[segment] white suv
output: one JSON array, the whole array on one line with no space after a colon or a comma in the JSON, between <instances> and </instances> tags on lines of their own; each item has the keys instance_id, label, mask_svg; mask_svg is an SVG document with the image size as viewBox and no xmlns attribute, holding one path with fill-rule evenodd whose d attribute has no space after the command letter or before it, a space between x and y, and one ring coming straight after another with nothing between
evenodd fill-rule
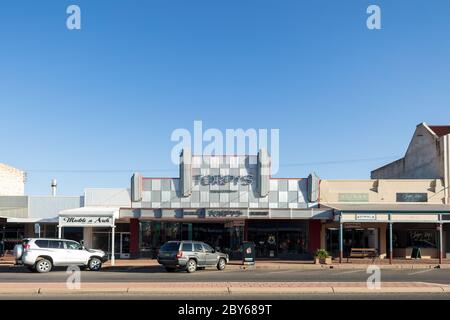
<instances>
[{"instance_id":1,"label":"white suv","mask_svg":"<svg viewBox=\"0 0 450 320\"><path fill-rule=\"evenodd\" d=\"M71 240L32 238L23 240L22 245L16 245L14 252L16 262L20 262L31 270L41 273L49 272L55 266L69 266L74 265L82 267L86 267L93 271L97 271L101 269L102 264L108 260L105 252L98 250L87 249L79 243Z\"/></svg>"}]
</instances>

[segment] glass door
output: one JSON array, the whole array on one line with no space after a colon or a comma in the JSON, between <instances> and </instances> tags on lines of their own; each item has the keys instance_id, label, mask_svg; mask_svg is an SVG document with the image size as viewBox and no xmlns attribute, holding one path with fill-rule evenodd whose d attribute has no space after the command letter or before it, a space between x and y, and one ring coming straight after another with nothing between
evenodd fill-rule
<instances>
[{"instance_id":1,"label":"glass door","mask_svg":"<svg viewBox=\"0 0 450 320\"><path fill-rule=\"evenodd\" d=\"M120 233L120 251L119 251L121 260L122 259L129 259L130 257L130 233Z\"/></svg>"},{"instance_id":2,"label":"glass door","mask_svg":"<svg viewBox=\"0 0 450 320\"><path fill-rule=\"evenodd\" d=\"M330 255L334 257L338 257L339 255L339 230L335 228L329 228L328 230L327 228L326 239L326 243L327 247L326 249Z\"/></svg>"}]
</instances>

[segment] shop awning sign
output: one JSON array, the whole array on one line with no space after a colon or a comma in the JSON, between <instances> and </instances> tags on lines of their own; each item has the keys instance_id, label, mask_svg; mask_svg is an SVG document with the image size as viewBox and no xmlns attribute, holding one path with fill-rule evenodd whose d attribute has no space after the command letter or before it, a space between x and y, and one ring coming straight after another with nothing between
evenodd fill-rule
<instances>
[{"instance_id":1,"label":"shop awning sign","mask_svg":"<svg viewBox=\"0 0 450 320\"><path fill-rule=\"evenodd\" d=\"M60 215L59 220L59 225L62 227L112 227L114 223L113 221L113 217L97 216L88 216L90 217L82 216L69 216L65 217Z\"/></svg>"},{"instance_id":2,"label":"shop awning sign","mask_svg":"<svg viewBox=\"0 0 450 320\"><path fill-rule=\"evenodd\" d=\"M359 221L371 221L376 220L376 215L374 214L357 214L356 216L356 220Z\"/></svg>"}]
</instances>

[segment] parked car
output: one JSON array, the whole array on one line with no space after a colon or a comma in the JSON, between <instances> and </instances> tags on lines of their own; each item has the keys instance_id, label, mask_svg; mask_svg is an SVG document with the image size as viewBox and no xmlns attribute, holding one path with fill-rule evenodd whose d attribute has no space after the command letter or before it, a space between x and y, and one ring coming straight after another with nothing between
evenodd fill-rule
<instances>
[{"instance_id":1,"label":"parked car","mask_svg":"<svg viewBox=\"0 0 450 320\"><path fill-rule=\"evenodd\" d=\"M22 244L16 245L14 249L14 255L16 260L16 264L23 264L32 271L36 271L40 273L45 273L51 271L54 266L68 266L75 265L83 268L87 268L92 271L97 271L101 269L103 263L108 260L106 253L100 250L88 249L76 241L60 239L31 238L23 240Z\"/></svg>"},{"instance_id":2,"label":"parked car","mask_svg":"<svg viewBox=\"0 0 450 320\"><path fill-rule=\"evenodd\" d=\"M201 242L191 241L173 241L165 244L160 249L157 259L159 264L163 265L168 272L173 272L179 269L183 269L190 273L192 273L200 269L208 267L215 267L220 271L224 270L229 262L229 256L223 253L217 252L209 245Z\"/></svg>"}]
</instances>

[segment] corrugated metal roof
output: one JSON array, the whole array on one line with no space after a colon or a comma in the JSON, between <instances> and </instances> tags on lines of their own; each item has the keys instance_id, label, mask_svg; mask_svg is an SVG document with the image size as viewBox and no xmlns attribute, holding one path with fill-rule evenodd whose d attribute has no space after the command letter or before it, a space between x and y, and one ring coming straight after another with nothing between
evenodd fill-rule
<instances>
[{"instance_id":1,"label":"corrugated metal roof","mask_svg":"<svg viewBox=\"0 0 450 320\"><path fill-rule=\"evenodd\" d=\"M431 125L429 127L434 133L440 137L441 137L445 135L450 134L450 125L437 125L439 126L433 125L435 126Z\"/></svg>"},{"instance_id":2,"label":"corrugated metal roof","mask_svg":"<svg viewBox=\"0 0 450 320\"><path fill-rule=\"evenodd\" d=\"M393 204L385 203L387 204L375 203L366 203L364 204L324 204L327 206L341 212L348 213L358 213L362 212L379 213L426 213L434 214L441 213L450 213L450 205L440 204L423 203Z\"/></svg>"}]
</instances>

